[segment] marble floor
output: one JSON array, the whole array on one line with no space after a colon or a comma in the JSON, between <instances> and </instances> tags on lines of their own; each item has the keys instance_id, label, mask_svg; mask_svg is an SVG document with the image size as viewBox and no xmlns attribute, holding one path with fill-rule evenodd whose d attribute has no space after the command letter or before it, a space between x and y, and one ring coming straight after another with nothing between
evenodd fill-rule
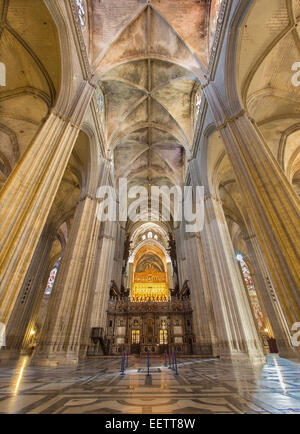
<instances>
[{"instance_id":1,"label":"marble floor","mask_svg":"<svg viewBox=\"0 0 300 434\"><path fill-rule=\"evenodd\" d=\"M0 364L0 413L35 414L121 414L196 414L217 413L240 414L246 413L277 414L300 414L300 364L271 355L267 359L267 364L261 367L253 367L242 365L231 365L230 363L214 359L186 359L178 361L178 376L175 376L173 371L164 366L164 360L156 359L151 361L151 377L146 377L146 359L129 359L129 365L125 376L120 376L120 359L97 359L84 361L76 368L53 368L31 367L29 358L21 358L17 364L5 366Z\"/></svg>"}]
</instances>

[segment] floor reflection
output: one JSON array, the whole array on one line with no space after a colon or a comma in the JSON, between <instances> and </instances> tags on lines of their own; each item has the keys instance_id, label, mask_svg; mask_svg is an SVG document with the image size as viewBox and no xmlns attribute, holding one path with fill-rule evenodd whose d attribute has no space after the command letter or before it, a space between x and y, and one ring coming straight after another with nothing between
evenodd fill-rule
<instances>
[{"instance_id":1,"label":"floor reflection","mask_svg":"<svg viewBox=\"0 0 300 434\"><path fill-rule=\"evenodd\" d=\"M32 367L28 357L22 357L17 363L8 366L0 365L0 413L50 413L54 414L73 413L143 413L154 414L177 413L181 414L204 413L257 413L268 414L273 413L300 414L300 364L274 356L268 356L266 365L260 367L241 364L234 364L214 359L183 359L178 361L178 376L164 364L164 360L156 359L151 360L151 377L146 377L146 359L131 358L125 376L120 376L120 359L97 359L84 361L76 368L59 367L55 368Z\"/></svg>"},{"instance_id":2,"label":"floor reflection","mask_svg":"<svg viewBox=\"0 0 300 434\"><path fill-rule=\"evenodd\" d=\"M16 395L18 394L19 390L23 377L25 368L29 362L29 357L27 356L23 356L25 357L21 357L18 363L16 370L16 376L17 377L13 378L12 383L14 390L13 389L13 394Z\"/></svg>"}]
</instances>

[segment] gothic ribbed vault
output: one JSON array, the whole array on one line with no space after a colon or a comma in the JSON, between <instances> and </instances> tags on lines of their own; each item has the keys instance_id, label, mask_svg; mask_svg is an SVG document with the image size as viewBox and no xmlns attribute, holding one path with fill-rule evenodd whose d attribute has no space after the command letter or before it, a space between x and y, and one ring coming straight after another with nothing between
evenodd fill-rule
<instances>
[{"instance_id":1,"label":"gothic ribbed vault","mask_svg":"<svg viewBox=\"0 0 300 434\"><path fill-rule=\"evenodd\" d=\"M210 2L183 1L174 8L169 1L141 1L134 0L126 2L126 7L117 1L103 3L91 2L92 14L91 37L94 71L104 94L105 108L105 130L107 147L113 158L117 181L120 177L127 177L131 185L177 185L183 182L184 168L192 146L195 121L194 116L194 96L205 76L209 56L208 37L208 7Z\"/></svg>"}]
</instances>

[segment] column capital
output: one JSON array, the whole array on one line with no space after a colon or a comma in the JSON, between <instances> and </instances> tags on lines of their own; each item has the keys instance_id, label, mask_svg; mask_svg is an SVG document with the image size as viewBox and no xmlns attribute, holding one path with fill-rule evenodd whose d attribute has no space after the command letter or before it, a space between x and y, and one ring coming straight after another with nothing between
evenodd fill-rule
<instances>
[{"instance_id":1,"label":"column capital","mask_svg":"<svg viewBox=\"0 0 300 434\"><path fill-rule=\"evenodd\" d=\"M224 95L221 94L219 89L216 86L214 82L210 82L204 89L204 92L210 108L214 118L217 131L219 131L227 127L229 124L234 122L247 113L245 109L238 102L234 107L229 106L226 100L224 100Z\"/></svg>"}]
</instances>

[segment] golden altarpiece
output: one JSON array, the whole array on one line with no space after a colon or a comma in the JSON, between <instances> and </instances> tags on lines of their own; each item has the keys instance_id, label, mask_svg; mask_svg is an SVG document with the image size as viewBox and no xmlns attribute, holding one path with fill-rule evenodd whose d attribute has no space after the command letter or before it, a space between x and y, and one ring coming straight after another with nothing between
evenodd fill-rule
<instances>
[{"instance_id":1,"label":"golden altarpiece","mask_svg":"<svg viewBox=\"0 0 300 434\"><path fill-rule=\"evenodd\" d=\"M192 354L194 339L192 325L192 310L190 302L190 289L186 281L180 290L177 282L175 289L170 288L170 279L168 275L168 266L164 254L159 246L149 240L138 252L134 259L131 286L128 290L122 286L120 290L115 282L111 281L110 298L107 314L107 329L105 334L98 330L94 330L94 342L96 343L98 337L98 346L91 351L102 351L107 354L118 354L125 351L131 354L145 354L148 350L153 354L161 354L167 351L176 349L178 354ZM176 261L172 261L174 267L176 272Z\"/></svg>"}]
</instances>

